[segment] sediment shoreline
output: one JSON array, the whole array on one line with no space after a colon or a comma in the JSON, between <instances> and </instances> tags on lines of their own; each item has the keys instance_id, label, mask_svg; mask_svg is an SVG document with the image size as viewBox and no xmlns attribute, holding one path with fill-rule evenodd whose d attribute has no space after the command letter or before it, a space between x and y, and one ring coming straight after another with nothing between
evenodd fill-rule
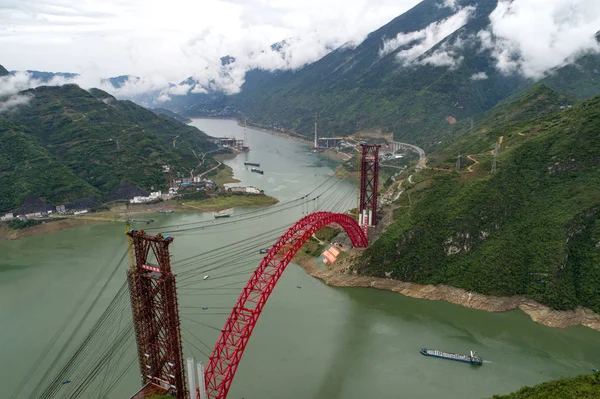
<instances>
[{"instance_id":1,"label":"sediment shoreline","mask_svg":"<svg viewBox=\"0 0 600 399\"><path fill-rule=\"evenodd\" d=\"M502 312L519 309L529 316L534 322L548 327L565 328L582 325L600 332L600 315L590 309L581 307L567 311L555 310L523 296L503 297L496 297L467 291L463 289L444 285L425 285L384 278L380 278L346 273L347 268L342 265L337 265L324 271L319 270L312 258L295 258L294 262L300 264L308 274L323 281L327 285L337 287L356 287L373 288L395 292L413 298L431 300L441 300L466 307L491 312Z\"/></svg>"},{"instance_id":2,"label":"sediment shoreline","mask_svg":"<svg viewBox=\"0 0 600 399\"><path fill-rule=\"evenodd\" d=\"M36 235L61 231L69 228L82 226L94 223L124 223L124 218L128 218L135 215L147 215L152 214L160 210L173 210L179 212L187 212L191 213L202 212L216 212L236 207L265 206L274 205L280 201L276 198L268 196L261 196L261 201L255 201L255 203L244 203L242 202L238 204L225 201L221 204L208 202L204 204L200 201L193 201L181 202L174 200L165 201L155 204L132 205L128 208L124 205L115 206L109 211L87 214L80 217L82 218L58 218L51 220L46 220L41 224L17 230L10 230L6 224L0 224L0 240L17 240Z\"/></svg>"}]
</instances>

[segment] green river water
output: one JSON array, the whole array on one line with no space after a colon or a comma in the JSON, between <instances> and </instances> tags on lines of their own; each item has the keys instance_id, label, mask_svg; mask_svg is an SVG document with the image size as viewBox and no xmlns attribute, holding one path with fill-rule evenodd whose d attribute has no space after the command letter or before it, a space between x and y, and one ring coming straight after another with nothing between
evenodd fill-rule
<instances>
[{"instance_id":1,"label":"green river water","mask_svg":"<svg viewBox=\"0 0 600 399\"><path fill-rule=\"evenodd\" d=\"M556 378L586 373L600 366L600 333L587 328L551 329L534 323L522 312L488 313L442 302L415 300L390 292L359 288L332 288L307 275L299 266L289 265L267 303L246 349L228 397L252 399L476 398L482 398ZM205 361L241 288L261 259L256 249L271 245L283 231L306 213L317 209L338 209L354 207L357 195L351 183L330 178L333 166L300 143L248 129L251 152L227 161L244 185L255 185L282 202L271 210L235 209L233 218L215 221L210 213L151 214L153 232L170 232L175 238L172 248L174 270L178 275L184 354ZM48 368L57 369L101 314L125 280L126 257L79 333L69 342L70 333L125 252L122 224L95 224L15 241L0 241L0 398L8 398L22 382L19 398L28 398ZM100 375L98 385L115 387L106 398L128 398L141 386L136 362L128 370L125 366L136 356L132 336L128 348L112 357L109 371ZM419 355L421 346L466 354L476 349L486 362L480 367ZM241 138L242 129L232 121L197 119L192 124L214 136L235 134ZM72 383L58 387L52 397L70 397L87 368L98 359L89 355L69 378ZM318 200L308 205L286 206L329 178L322 189L336 184ZM33 366L76 305L84 304L34 371ZM246 160L260 162L265 175L252 174L242 163ZM129 308L122 307L114 331L131 319ZM65 343L69 344L65 355L55 366L51 363ZM78 397L95 398L100 388ZM187 259L212 250L209 255ZM120 370L127 370L116 383ZM242 216L250 211L254 217Z\"/></svg>"}]
</instances>

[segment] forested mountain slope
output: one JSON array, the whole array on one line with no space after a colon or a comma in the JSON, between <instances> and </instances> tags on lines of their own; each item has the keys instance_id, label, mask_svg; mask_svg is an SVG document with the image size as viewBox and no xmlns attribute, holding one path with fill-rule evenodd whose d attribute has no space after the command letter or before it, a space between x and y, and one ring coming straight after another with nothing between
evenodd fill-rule
<instances>
[{"instance_id":1,"label":"forested mountain slope","mask_svg":"<svg viewBox=\"0 0 600 399\"><path fill-rule=\"evenodd\" d=\"M596 399L600 398L600 373L597 372L593 374L583 375L571 378L566 378L542 383L532 387L525 387L516 392L506 395L497 395L489 399L562 399L566 398L589 399Z\"/></svg>"},{"instance_id":2,"label":"forested mountain slope","mask_svg":"<svg viewBox=\"0 0 600 399\"><path fill-rule=\"evenodd\" d=\"M394 133L397 140L417 144L429 150L441 149L460 132L455 123L469 123L501 102L516 98L534 85L536 80L526 78L516 71L499 71L493 40L489 15L497 8L498 0L460 0L453 2L438 0L424 0L413 8L372 33L356 47L342 46L319 60L296 71L274 71L254 70L247 72L241 93L230 96L220 93L198 97L186 96L175 99L165 105L189 116L207 115L216 116L249 116L249 123L272 129L282 129L308 136L312 134L315 114L319 116L319 129L324 136L348 135L364 129L377 129ZM542 83L573 99L588 99L600 93L597 54L586 54L567 66L552 71Z\"/></svg>"},{"instance_id":3,"label":"forested mountain slope","mask_svg":"<svg viewBox=\"0 0 600 399\"><path fill-rule=\"evenodd\" d=\"M124 182L132 183L146 190L167 188L169 178L178 174L187 176L200 162L199 156L211 148L206 135L195 128L180 123L171 118L160 116L129 101L120 101L100 90L92 89L88 92L74 85L67 85L58 87L40 87L22 92L18 95L29 97L29 102L8 113L0 114L0 188L0 212L13 209L21 205L26 197L40 198L50 204L62 203L89 196L103 199ZM174 171L173 175L162 171L165 164L170 166ZM201 168L206 168L211 162L206 162ZM175 149L172 141L177 138Z\"/></svg>"},{"instance_id":4,"label":"forested mountain slope","mask_svg":"<svg viewBox=\"0 0 600 399\"><path fill-rule=\"evenodd\" d=\"M507 114L527 104L533 109L546 100L540 92L550 95L550 90L539 85L513 106L509 106L494 116L498 120L508 120L507 124L482 129L471 136L477 145L470 149L479 152L469 156L470 169L464 166L457 172L426 170L414 177L415 185L407 185L407 194L401 197L395 214L396 220L365 253L360 269L361 273L383 277L390 272L393 278L427 284L445 284L481 293L500 296L523 295L560 310L584 306L600 313L600 205L600 97L544 117L512 121ZM499 153L496 173L490 173L493 157L490 150L499 140L503 141ZM455 157L444 160L447 167L455 161ZM439 157L454 155L448 150Z\"/></svg>"}]
</instances>

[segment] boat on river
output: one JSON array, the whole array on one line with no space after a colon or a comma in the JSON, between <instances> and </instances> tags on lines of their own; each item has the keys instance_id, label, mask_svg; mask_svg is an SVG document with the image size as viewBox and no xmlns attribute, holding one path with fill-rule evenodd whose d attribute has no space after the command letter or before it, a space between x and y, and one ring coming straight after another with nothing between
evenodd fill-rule
<instances>
[{"instance_id":1,"label":"boat on river","mask_svg":"<svg viewBox=\"0 0 600 399\"><path fill-rule=\"evenodd\" d=\"M250 162L244 162L244 165L249 166L253 166L260 167L260 163Z\"/></svg>"},{"instance_id":2,"label":"boat on river","mask_svg":"<svg viewBox=\"0 0 600 399\"><path fill-rule=\"evenodd\" d=\"M469 363L475 365L482 365L483 361L481 357L474 351L470 351L469 355L458 354L432 349L423 348L419 351L422 355L441 358L462 362Z\"/></svg>"},{"instance_id":3,"label":"boat on river","mask_svg":"<svg viewBox=\"0 0 600 399\"><path fill-rule=\"evenodd\" d=\"M220 212L214 213L213 215L215 219L222 218L226 218L231 216L231 214L224 211L222 211Z\"/></svg>"},{"instance_id":4,"label":"boat on river","mask_svg":"<svg viewBox=\"0 0 600 399\"><path fill-rule=\"evenodd\" d=\"M269 252L270 248L264 248L259 250L259 254L265 254Z\"/></svg>"},{"instance_id":5,"label":"boat on river","mask_svg":"<svg viewBox=\"0 0 600 399\"><path fill-rule=\"evenodd\" d=\"M251 168L251 170L250 168L251 172L262 174L264 174L264 171L256 168Z\"/></svg>"},{"instance_id":6,"label":"boat on river","mask_svg":"<svg viewBox=\"0 0 600 399\"><path fill-rule=\"evenodd\" d=\"M157 213L168 214L174 213L174 211L172 210L158 210Z\"/></svg>"}]
</instances>

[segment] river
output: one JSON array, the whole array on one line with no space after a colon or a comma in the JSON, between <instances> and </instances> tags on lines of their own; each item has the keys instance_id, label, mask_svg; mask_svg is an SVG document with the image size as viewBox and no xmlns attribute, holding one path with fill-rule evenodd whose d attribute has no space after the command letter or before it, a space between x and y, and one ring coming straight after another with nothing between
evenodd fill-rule
<instances>
[{"instance_id":1,"label":"river","mask_svg":"<svg viewBox=\"0 0 600 399\"><path fill-rule=\"evenodd\" d=\"M523 312L489 313L442 302L416 300L389 292L358 288L332 288L307 275L298 265L289 265L269 300L249 342L229 394L229 398L266 399L444 398L448 399L483 398L556 378L586 373L600 365L600 333L584 327L554 329L535 324ZM233 218L215 221L210 213L153 214L154 224L134 227L170 232L175 239L172 247L173 267L178 276L184 354L204 361L240 291L260 257L256 249L273 243L285 228L308 212L318 209L342 209L356 206L356 191L352 184L332 178L333 166L302 144L248 128L250 152L225 161L244 185L255 185L282 202L270 209L235 209ZM81 330L88 330L124 282L127 261L119 263L125 252L122 224L95 224L15 241L0 241L0 396L8 398L21 381L25 383L19 398L27 398L65 342L69 343L68 353L83 339L81 332L69 342L69 335L116 264L121 265ZM463 353L476 349L486 361L482 368L423 356L418 353L421 346ZM234 121L198 119L191 123L214 136L235 134L240 138L243 131ZM127 398L140 387L139 371L135 362L107 398ZM120 368L136 356L131 344L113 359L108 373L99 375L103 388L115 382ZM54 397L68 397L97 358L89 355L69 377L71 384L58 386ZM321 183L321 192L331 186L319 200L303 206L294 201ZM265 175L253 174L242 163L246 160L260 162ZM71 320L47 355L42 357L56 331ZM116 329L130 319L129 308L121 307ZM83 305L72 320L69 313L82 301ZM32 369L38 357L42 360L37 370ZM88 393L80 397L98 397Z\"/></svg>"}]
</instances>

